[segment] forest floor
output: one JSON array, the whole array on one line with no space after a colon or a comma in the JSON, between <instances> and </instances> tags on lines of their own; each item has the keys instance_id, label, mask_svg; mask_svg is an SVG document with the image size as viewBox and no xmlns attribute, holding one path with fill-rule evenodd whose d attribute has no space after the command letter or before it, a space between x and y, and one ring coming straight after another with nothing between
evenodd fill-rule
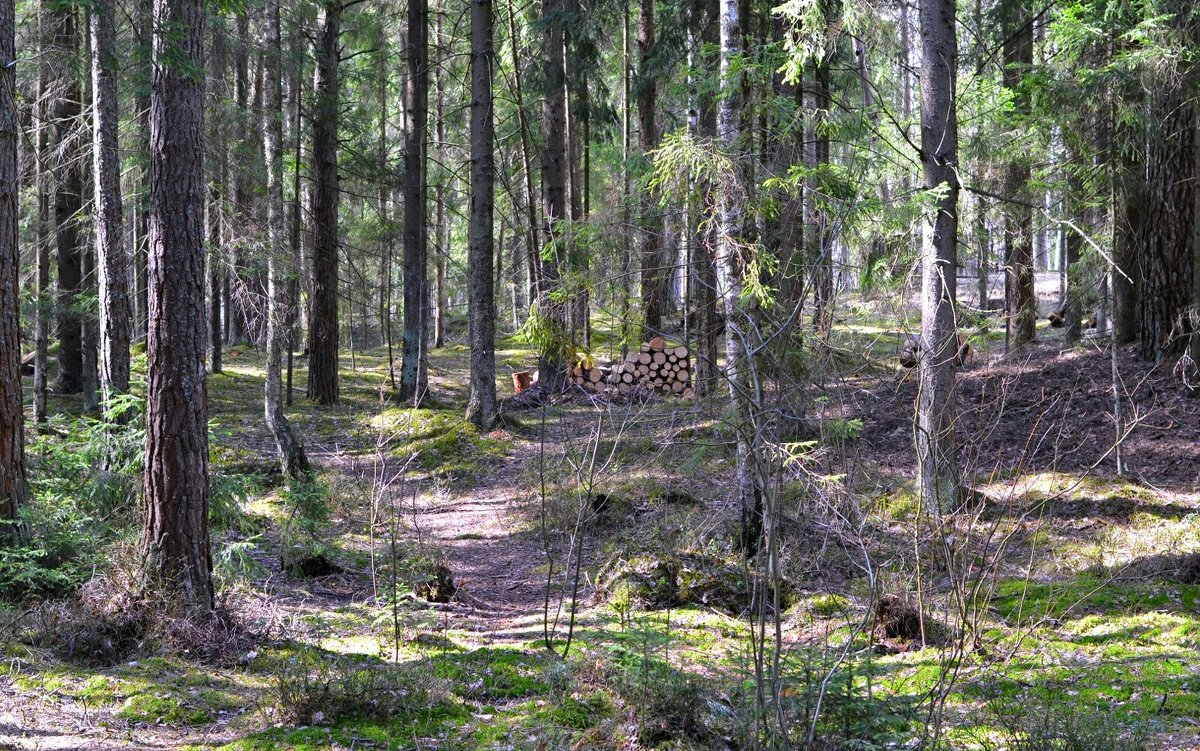
<instances>
[{"instance_id":1,"label":"forest floor","mask_svg":"<svg viewBox=\"0 0 1200 751\"><path fill-rule=\"evenodd\" d=\"M1041 329L1039 344L1009 356L997 331L974 330L977 354L959 376L960 468L972 488L966 505L942 516L920 508L912 491L914 374L898 368L895 356L912 324L878 302L849 305L824 358L797 363L798 382L766 391L778 449L789 457L771 494L779 512L780 586L745 568L733 547L738 513L730 504L733 436L722 399L605 402L579 394L538 407L506 410L502 427L483 435L462 420L469 360L461 343L431 352L428 406L415 411L388 404L387 359L378 349L343 358L341 405L321 408L303 400L303 369L291 416L318 471L314 481L290 485L279 478L261 412L262 362L251 348L229 348L225 372L209 380L214 557L222 604L238 637L183 653L150 633L130 646L111 632L89 633L76 610L117 585L137 528L133 495L96 492L121 483L72 460L95 435L67 416L29 448L40 495L61 499L87 484L80 527L125 518L125 528L87 544L111 561L111 573L87 561L83 597L0 607L0 749L514 749L739 748L778 717L795 746L811 735L832 748L906 748L936 727L941 748L1194 749L1200 744L1200 400L1186 400L1168 365L1151 366L1122 350L1125 475L1115 473L1111 358L1099 339L1066 348L1059 331ZM509 373L534 361L525 346L507 339L498 355L501 396L512 397ZM778 683L757 693L762 626L770 658L778 634ZM779 611L748 607L747 581L776 592ZM614 345L600 334L601 359Z\"/></svg>"}]
</instances>

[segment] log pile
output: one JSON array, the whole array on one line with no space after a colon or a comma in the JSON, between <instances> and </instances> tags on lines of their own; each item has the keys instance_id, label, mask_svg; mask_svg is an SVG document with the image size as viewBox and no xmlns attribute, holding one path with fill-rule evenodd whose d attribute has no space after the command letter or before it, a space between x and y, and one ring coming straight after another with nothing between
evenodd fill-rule
<instances>
[{"instance_id":1,"label":"log pile","mask_svg":"<svg viewBox=\"0 0 1200 751\"><path fill-rule=\"evenodd\" d=\"M629 352L623 361L608 367L602 367L589 363L578 363L569 373L572 383L594 393L630 393L643 389L678 395L687 398L692 398L694 391L691 379L690 354L687 347L670 345L660 337L654 337L637 350Z\"/></svg>"}]
</instances>

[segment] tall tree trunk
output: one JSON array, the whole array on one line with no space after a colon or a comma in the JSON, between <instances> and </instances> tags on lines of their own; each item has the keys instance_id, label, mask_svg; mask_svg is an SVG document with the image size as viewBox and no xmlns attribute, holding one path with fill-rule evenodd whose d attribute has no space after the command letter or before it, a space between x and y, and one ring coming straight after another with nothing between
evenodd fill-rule
<instances>
[{"instance_id":1,"label":"tall tree trunk","mask_svg":"<svg viewBox=\"0 0 1200 751\"><path fill-rule=\"evenodd\" d=\"M957 506L959 491L954 430L955 421L954 364L958 348L954 319L956 284L955 269L959 186L957 178L958 141L955 96L956 67L958 59L954 0L922 0L919 13L924 62L920 80L922 97L921 118L921 152L926 190L945 190L936 207L931 235L923 252L922 331L916 437L918 486L922 503L925 509L951 509Z\"/></svg>"},{"instance_id":2,"label":"tall tree trunk","mask_svg":"<svg viewBox=\"0 0 1200 751\"><path fill-rule=\"evenodd\" d=\"M471 388L466 417L483 430L489 430L496 423L495 357L495 311L493 277L494 131L492 76L494 65L492 0L471 0L471 70L470 139L471 165L469 247L470 293L469 328L471 371Z\"/></svg>"},{"instance_id":3,"label":"tall tree trunk","mask_svg":"<svg viewBox=\"0 0 1200 751\"><path fill-rule=\"evenodd\" d=\"M286 391L286 404L291 407L293 398L293 373L296 329L300 311L300 281L303 265L302 242L303 226L302 205L303 185L302 176L303 152L302 89L304 77L303 71L289 67L289 105L291 113L294 156L293 171L293 191L290 205L289 228L289 241L293 274L289 282L287 315L288 341ZM291 44L292 60L297 58L297 42L293 39ZM389 374L391 371L391 359L389 355Z\"/></svg>"},{"instance_id":4,"label":"tall tree trunk","mask_svg":"<svg viewBox=\"0 0 1200 751\"><path fill-rule=\"evenodd\" d=\"M389 73L390 50L387 43L385 19L379 18L377 90L379 113L377 152L377 160L380 177L377 189L377 210L381 226L380 241L380 282L378 316L381 339L388 349L388 375L392 388L396 388L394 364L392 354L392 265L394 229L389 203L394 187L388 149Z\"/></svg>"},{"instance_id":5,"label":"tall tree trunk","mask_svg":"<svg viewBox=\"0 0 1200 751\"><path fill-rule=\"evenodd\" d=\"M151 95L149 309L144 529L140 546L147 586L168 589L172 597L206 610L215 606L208 524L208 439L205 363L205 322L203 228L197 218L204 199L203 169L204 55L204 0L155 0L153 81Z\"/></svg>"},{"instance_id":6,"label":"tall tree trunk","mask_svg":"<svg viewBox=\"0 0 1200 751\"><path fill-rule=\"evenodd\" d=\"M50 71L45 59L47 44L47 19L46 0L40 0L38 14L38 40L43 59L38 62L37 106L39 115L37 129L38 152L36 185L37 199L37 237L36 270L37 303L35 329L34 391L33 410L35 422L41 425L47 421L47 376L49 352L50 321L54 305L50 292L50 256L51 252L50 219L50 174L47 166L50 162L50 109L48 98Z\"/></svg>"},{"instance_id":7,"label":"tall tree trunk","mask_svg":"<svg viewBox=\"0 0 1200 751\"><path fill-rule=\"evenodd\" d=\"M717 297L717 277L714 250L720 245L712 222L705 222L706 232L698 237L698 247L694 255L696 286L697 333L696 392L699 396L715 392L718 386L718 343L720 332L718 306L725 303ZM715 97L709 95L697 100L697 124L700 137L713 138L717 137L716 104ZM719 23L720 7L717 0L706 0L706 21L702 34L702 43L715 48L719 43ZM711 206L716 185L706 184L702 189L704 206Z\"/></svg>"},{"instance_id":8,"label":"tall tree trunk","mask_svg":"<svg viewBox=\"0 0 1200 751\"><path fill-rule=\"evenodd\" d=\"M807 185L809 219L806 234L810 244L809 254L813 262L815 299L814 323L821 341L827 341L831 330L833 319L834 272L832 243L829 228L830 219L827 212L818 205L818 191ZM819 170L828 165L830 158L830 143L828 121L832 104L830 60L823 53L813 72L813 100L815 108L813 130L813 165ZM828 13L828 4L824 2L822 13Z\"/></svg>"},{"instance_id":9,"label":"tall tree trunk","mask_svg":"<svg viewBox=\"0 0 1200 751\"><path fill-rule=\"evenodd\" d=\"M541 277L537 298L538 310L545 336L539 354L539 379L545 389L558 390L565 386L566 360L574 347L568 338L565 302L557 298L561 283L560 264L564 256L560 243L562 222L568 218L566 149L565 139L566 115L563 17L561 12L563 0L542 0L543 36L543 71L546 94L543 103L542 122L544 137L542 160L543 185L542 189L545 241L551 250L542 254L540 267Z\"/></svg>"},{"instance_id":10,"label":"tall tree trunk","mask_svg":"<svg viewBox=\"0 0 1200 751\"><path fill-rule=\"evenodd\" d=\"M1195 167L1193 153L1195 148L1194 107L1181 83L1165 83L1151 93L1151 124L1146 151L1144 215L1138 238L1137 279L1141 288L1137 297L1141 352L1143 359L1155 362L1182 354L1185 349L1187 328L1177 329L1178 322L1190 302L1191 260L1192 253Z\"/></svg>"},{"instance_id":11,"label":"tall tree trunk","mask_svg":"<svg viewBox=\"0 0 1200 751\"><path fill-rule=\"evenodd\" d=\"M726 357L725 376L728 383L736 438L736 501L741 514L740 531L740 547L749 558L759 551L762 533L761 495L756 490L753 464L755 460L751 438L752 433L751 366L747 340L753 324L746 309L741 304L743 259L742 251L745 217L739 197L746 185L717 185L717 287L726 317ZM744 52L741 9L738 0L720 0L720 100L717 113L717 138L724 151L731 156L738 154L742 146L743 73L739 70ZM744 176L740 174L734 179L744 183ZM745 165L737 164L739 174Z\"/></svg>"},{"instance_id":12,"label":"tall tree trunk","mask_svg":"<svg viewBox=\"0 0 1200 751\"><path fill-rule=\"evenodd\" d=\"M226 94L227 23L219 15L214 21L210 92L216 121L210 125L214 162L209 190L209 210L208 214L209 236L208 258L209 328L212 373L221 373L223 368L222 279L224 240L224 203L228 176L227 133L223 104Z\"/></svg>"},{"instance_id":13,"label":"tall tree trunk","mask_svg":"<svg viewBox=\"0 0 1200 751\"><path fill-rule=\"evenodd\" d=\"M80 229L83 186L82 164L76 134L81 118L81 90L71 62L76 53L75 8L69 4L50 3L49 7L52 39L51 64L55 66L59 89L53 110L55 129L54 146L56 253L58 288L57 330L59 342L59 373L56 391L60 393L80 393L83 388L82 320L78 312L78 296L82 291L83 277Z\"/></svg>"},{"instance_id":14,"label":"tall tree trunk","mask_svg":"<svg viewBox=\"0 0 1200 751\"><path fill-rule=\"evenodd\" d=\"M266 422L274 438L282 471L286 476L295 477L308 472L309 468L303 445L292 429L282 405L282 355L287 326L287 284L293 273L290 250L285 246L282 143L283 137L283 100L281 74L282 54L279 0L269 0L267 8L264 106L262 110L262 132L267 182L268 221L267 254L268 273L264 407Z\"/></svg>"},{"instance_id":15,"label":"tall tree trunk","mask_svg":"<svg viewBox=\"0 0 1200 751\"><path fill-rule=\"evenodd\" d=\"M134 265L136 280L137 319L135 327L139 337L144 338L148 332L148 281L149 225L149 156L147 147L143 146L141 152L139 177L140 193L135 205L135 227L137 238L134 251ZM137 0L137 14L136 25L138 37L139 77L140 85L135 92L135 105L137 113L138 143L148 145L150 140L150 95L152 72L152 34L153 0Z\"/></svg>"},{"instance_id":16,"label":"tall tree trunk","mask_svg":"<svg viewBox=\"0 0 1200 751\"><path fill-rule=\"evenodd\" d=\"M1005 191L1014 202L1010 204L1005 229L1007 260L1006 276L1010 341L1014 347L1021 347L1035 338L1037 314L1034 279L1032 193L1027 188L1032 178L1032 169L1027 158L1018 158L1006 166ZM1032 65L1033 37L1033 18L1025 0L1006 8L1008 16L1004 25L1005 42L1003 46L1004 67L1003 85L1014 93L1014 113L1019 119L1029 112L1028 98L1020 88L1021 79Z\"/></svg>"},{"instance_id":17,"label":"tall tree trunk","mask_svg":"<svg viewBox=\"0 0 1200 751\"><path fill-rule=\"evenodd\" d=\"M436 41L435 46L437 63L435 67L436 111L436 128L437 179L435 189L436 219L434 314L433 319L434 329L433 346L438 349L444 346L447 332L449 300L446 272L449 253L446 199L447 201L448 162L445 107L445 70L447 59L446 40L443 34L444 9L439 8L436 15Z\"/></svg>"},{"instance_id":18,"label":"tall tree trunk","mask_svg":"<svg viewBox=\"0 0 1200 751\"><path fill-rule=\"evenodd\" d=\"M252 171L254 148L253 131L256 127L251 112L253 108L250 55L251 45L248 8L242 7L236 17L236 36L234 48L234 95L235 151L231 221L231 240L225 273L225 281L229 289L226 294L228 342L235 344L246 341L248 336L247 318L251 307L249 294L251 277L251 249L254 239L254 189Z\"/></svg>"},{"instance_id":19,"label":"tall tree trunk","mask_svg":"<svg viewBox=\"0 0 1200 751\"><path fill-rule=\"evenodd\" d=\"M406 124L404 165L404 325L399 398L401 402L415 406L424 399L428 386L426 364L426 332L428 328L429 306L427 271L428 251L426 161L429 69L428 62L428 0L410 0L408 10L407 79L405 93Z\"/></svg>"},{"instance_id":20,"label":"tall tree trunk","mask_svg":"<svg viewBox=\"0 0 1200 751\"><path fill-rule=\"evenodd\" d=\"M18 515L28 496L24 446L24 418L21 377L19 266L20 262L19 227L19 208L20 182L17 163L18 128L17 104L14 98L16 87L15 13L13 0L0 0L0 542L20 543L25 537Z\"/></svg>"},{"instance_id":21,"label":"tall tree trunk","mask_svg":"<svg viewBox=\"0 0 1200 751\"><path fill-rule=\"evenodd\" d=\"M128 293L127 261L123 240L118 129L117 54L112 0L97 0L91 8L90 19L92 43L93 121L94 126L93 161L97 223L96 228L96 248L99 265L100 331L100 375L101 405L106 414L110 414L109 402L113 397L128 392L130 376L130 315Z\"/></svg>"},{"instance_id":22,"label":"tall tree trunk","mask_svg":"<svg viewBox=\"0 0 1200 751\"><path fill-rule=\"evenodd\" d=\"M322 404L336 404L339 400L338 355L339 332L338 313L338 278L339 256L338 216L339 196L338 151L339 86L338 75L342 0L326 0L319 12L318 48L315 82L315 115L313 119L313 159L314 179L313 216L314 226L311 310L309 320L309 361L307 397Z\"/></svg>"},{"instance_id":23,"label":"tall tree trunk","mask_svg":"<svg viewBox=\"0 0 1200 751\"><path fill-rule=\"evenodd\" d=\"M531 128L525 107L521 74L522 62L519 56L518 43L518 31L515 20L514 0L509 0L506 4L513 77L512 92L515 100L521 144L522 176L523 199L527 224L524 243L528 295L527 304L532 305L537 297L540 273L538 262L539 230L537 203L534 198L535 192L534 183Z\"/></svg>"},{"instance_id":24,"label":"tall tree trunk","mask_svg":"<svg viewBox=\"0 0 1200 751\"><path fill-rule=\"evenodd\" d=\"M648 194L641 205L643 237L641 255L642 302L647 335L656 335L662 331L663 308L667 281L662 248L663 222L656 202ZM655 0L641 0L637 38L640 60L637 89L640 146L645 156L657 148L659 140L656 120L657 86L654 55L656 51Z\"/></svg>"}]
</instances>

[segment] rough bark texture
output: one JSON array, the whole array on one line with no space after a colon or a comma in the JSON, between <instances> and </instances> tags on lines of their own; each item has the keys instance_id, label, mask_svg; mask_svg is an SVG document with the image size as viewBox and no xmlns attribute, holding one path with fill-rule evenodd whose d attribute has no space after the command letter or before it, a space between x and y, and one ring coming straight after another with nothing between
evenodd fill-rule
<instances>
[{"instance_id":1,"label":"rough bark texture","mask_svg":"<svg viewBox=\"0 0 1200 751\"><path fill-rule=\"evenodd\" d=\"M313 217L315 227L312 266L312 296L309 320L309 360L307 397L322 404L336 404L339 398L338 357L339 333L338 310L338 284L339 250L338 221L339 189L337 132L339 92L338 74L341 0L327 0L320 10L315 88L316 103L313 124L313 160L314 180Z\"/></svg>"},{"instance_id":2,"label":"rough bark texture","mask_svg":"<svg viewBox=\"0 0 1200 751\"><path fill-rule=\"evenodd\" d=\"M662 247L663 221L656 201L648 194L642 202L642 230L641 269L642 301L645 327L648 335L656 335L661 332L667 283ZM640 148L646 156L660 145L656 120L657 88L654 66L654 56L656 44L655 11L655 0L641 0L637 37L640 60L637 91Z\"/></svg>"},{"instance_id":3,"label":"rough bark texture","mask_svg":"<svg viewBox=\"0 0 1200 751\"><path fill-rule=\"evenodd\" d=\"M919 365L920 386L916 432L918 483L923 508L932 511L954 508L958 503L959 485L956 465L954 371L957 342L954 320L956 285L955 268L959 185L957 179L957 118L955 100L957 53L954 0L929 0L921 3L919 12L924 64L920 78L922 99L921 118L921 143L925 190L945 189L933 219L933 226L923 251L922 334L922 354Z\"/></svg>"},{"instance_id":4,"label":"rough bark texture","mask_svg":"<svg viewBox=\"0 0 1200 751\"><path fill-rule=\"evenodd\" d=\"M264 105L262 109L262 133L267 181L268 235L266 248L268 272L264 409L267 424L274 438L282 471L286 476L295 477L308 472L309 466L303 445L294 432L283 409L282 398L282 359L287 327L287 295L289 279L292 274L290 249L285 244L282 146L283 132L283 102L281 76L282 48L280 38L280 21L279 0L269 0L267 8L267 30L264 81Z\"/></svg>"},{"instance_id":5,"label":"rough bark texture","mask_svg":"<svg viewBox=\"0 0 1200 751\"><path fill-rule=\"evenodd\" d=\"M204 0L154 0L154 55L151 99L149 305L145 511L141 549L148 586L163 587L185 603L206 608L213 607L212 565L208 529L208 454L205 358L206 331L204 290L203 209Z\"/></svg>"},{"instance_id":6,"label":"rough bark texture","mask_svg":"<svg viewBox=\"0 0 1200 751\"><path fill-rule=\"evenodd\" d=\"M25 465L23 424L24 420L20 370L19 271L19 178L17 164L18 121L16 103L13 97L15 89L15 22L14 3L9 0L0 1L0 543L22 539L21 527L16 522L19 509L26 503L28 492Z\"/></svg>"},{"instance_id":7,"label":"rough bark texture","mask_svg":"<svg viewBox=\"0 0 1200 751\"><path fill-rule=\"evenodd\" d=\"M406 120L403 193L404 201L404 314L401 371L399 398L403 404L417 405L425 396L428 387L426 364L426 332L428 328L429 304L427 264L428 254L426 159L429 72L428 59L428 0L410 0L408 12L407 77L405 92Z\"/></svg>"},{"instance_id":8,"label":"rough bark texture","mask_svg":"<svg viewBox=\"0 0 1200 751\"><path fill-rule=\"evenodd\" d=\"M496 422L495 346L495 312L493 277L494 130L492 80L494 62L492 10L492 0L471 0L471 72L470 136L471 168L469 247L470 299L469 328L471 371L471 388L466 417L482 429L489 430Z\"/></svg>"},{"instance_id":9,"label":"rough bark texture","mask_svg":"<svg viewBox=\"0 0 1200 751\"><path fill-rule=\"evenodd\" d=\"M59 374L56 390L61 393L80 393L83 386L82 321L77 312L77 298L83 287L82 244L79 229L79 216L82 205L83 180L77 133L81 118L81 93L79 83L70 62L77 47L74 8L68 4L50 3L51 44L50 57L58 82L58 92L52 115L54 122L53 168L55 175L54 209L56 230L56 257L58 282L57 321Z\"/></svg>"},{"instance_id":10,"label":"rough bark texture","mask_svg":"<svg viewBox=\"0 0 1200 751\"><path fill-rule=\"evenodd\" d=\"M567 219L566 110L562 0L543 0L543 73L546 89L542 114L544 140L542 158L543 185L542 192L545 242L553 248L553 252L543 252L540 265L540 281L537 291L537 303L545 338L539 354L539 379L545 389L560 389L565 383L565 352L571 348L567 338L567 319L565 302L552 299L561 285L560 265L565 256L557 241L561 234L560 223Z\"/></svg>"},{"instance_id":11,"label":"rough bark texture","mask_svg":"<svg viewBox=\"0 0 1200 751\"><path fill-rule=\"evenodd\" d=\"M1007 271L1006 278L1010 344L1016 348L1035 339L1037 314L1034 279L1032 194L1027 188L1032 176L1031 164L1025 159L1019 159L1006 166L1005 193L1015 201L1009 205L1005 234ZM1014 113L1019 119L1028 114L1028 99L1019 88L1023 76L1032 65L1033 38L1032 17L1024 1L1006 7L1003 84L1014 93Z\"/></svg>"},{"instance_id":12,"label":"rough bark texture","mask_svg":"<svg viewBox=\"0 0 1200 751\"><path fill-rule=\"evenodd\" d=\"M95 185L96 243L99 277L100 319L100 384L102 409L109 413L108 401L115 396L128 392L130 375L130 318L128 264L124 247L118 128L117 59L113 0L96 0L89 13L92 42L93 128L93 164Z\"/></svg>"},{"instance_id":13,"label":"rough bark texture","mask_svg":"<svg viewBox=\"0 0 1200 751\"><path fill-rule=\"evenodd\" d=\"M1141 354L1144 359L1154 361L1182 354L1187 343L1187 328L1179 325L1190 300L1193 223L1195 167L1193 153L1195 147L1193 105L1188 99L1181 84L1167 84L1151 94L1152 124L1146 156L1146 192L1145 209L1139 235L1136 279L1141 287L1137 296Z\"/></svg>"}]
</instances>

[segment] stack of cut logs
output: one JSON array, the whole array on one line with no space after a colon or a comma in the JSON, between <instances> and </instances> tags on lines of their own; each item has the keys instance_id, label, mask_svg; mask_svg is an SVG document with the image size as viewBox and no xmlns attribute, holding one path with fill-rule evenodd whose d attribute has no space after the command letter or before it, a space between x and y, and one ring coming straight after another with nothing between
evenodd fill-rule
<instances>
[{"instance_id":1,"label":"stack of cut logs","mask_svg":"<svg viewBox=\"0 0 1200 751\"><path fill-rule=\"evenodd\" d=\"M593 392L615 391L619 393L627 393L644 387L690 398L694 395L691 380L689 349L684 346L670 346L662 337L656 337L641 345L639 350L629 352L624 361L609 367L583 367L578 365L570 370L570 376L573 383Z\"/></svg>"}]
</instances>

